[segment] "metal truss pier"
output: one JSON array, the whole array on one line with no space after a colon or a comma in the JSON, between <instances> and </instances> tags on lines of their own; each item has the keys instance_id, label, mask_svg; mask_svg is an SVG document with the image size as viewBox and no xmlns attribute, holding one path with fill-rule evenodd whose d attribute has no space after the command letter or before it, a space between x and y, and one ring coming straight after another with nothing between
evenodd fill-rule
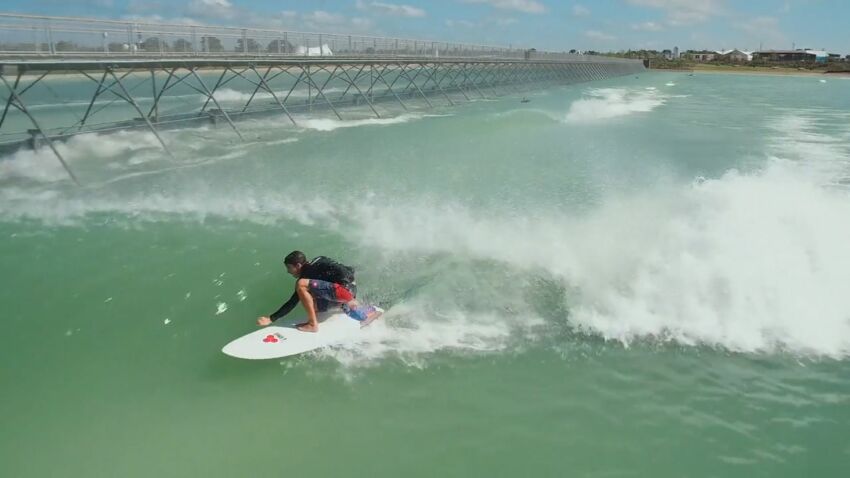
<instances>
[{"instance_id":1,"label":"metal truss pier","mask_svg":"<svg viewBox=\"0 0 850 478\"><path fill-rule=\"evenodd\" d=\"M289 43L271 43L268 51L246 52L246 33L242 28L242 54L166 51L159 40L159 54L139 54L134 48L112 55L108 50L60 55L53 44L43 50L11 53L0 46L0 82L7 93L0 116L0 146L19 147L24 144L49 146L75 182L77 178L54 144L73 135L142 127L154 134L166 152L171 153L159 131L209 121L225 124L241 139L238 119L249 115L276 114L284 121L297 126L300 117L319 109L338 118L365 113L380 119L390 106L405 111L514 94L549 86L577 83L633 74L644 71L642 62L582 55L538 53L534 50L487 49L483 47L458 48L431 46L400 49L398 40L382 39L382 44L392 45L393 50L370 47L359 51L328 47L320 34L318 51L296 49ZM357 44L348 36L348 45Z\"/></svg>"}]
</instances>

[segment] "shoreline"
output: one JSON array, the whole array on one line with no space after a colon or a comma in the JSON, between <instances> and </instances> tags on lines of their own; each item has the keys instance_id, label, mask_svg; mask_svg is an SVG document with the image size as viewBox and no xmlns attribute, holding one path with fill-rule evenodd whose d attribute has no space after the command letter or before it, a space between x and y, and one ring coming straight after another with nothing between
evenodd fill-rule
<instances>
[{"instance_id":1,"label":"shoreline","mask_svg":"<svg viewBox=\"0 0 850 478\"><path fill-rule=\"evenodd\" d=\"M768 68L766 69L749 67L733 68L723 68L701 67L697 66L689 69L684 68L680 69L650 68L650 71L663 72L678 72L699 73L720 74L743 75L773 76L786 77L817 77L821 78L836 77L850 77L850 72L834 72L834 73L819 71L803 71L795 69L784 68L774 69Z\"/></svg>"},{"instance_id":2,"label":"shoreline","mask_svg":"<svg viewBox=\"0 0 850 478\"><path fill-rule=\"evenodd\" d=\"M809 71L785 70L759 70L751 69L747 70L743 69L737 69L733 70L708 68L680 69L654 68L650 68L650 71L658 72L683 73L704 73L724 75L734 75L777 76L781 76L785 77L792 76L810 78L850 78L850 72L839 72L833 73Z\"/></svg>"}]
</instances>

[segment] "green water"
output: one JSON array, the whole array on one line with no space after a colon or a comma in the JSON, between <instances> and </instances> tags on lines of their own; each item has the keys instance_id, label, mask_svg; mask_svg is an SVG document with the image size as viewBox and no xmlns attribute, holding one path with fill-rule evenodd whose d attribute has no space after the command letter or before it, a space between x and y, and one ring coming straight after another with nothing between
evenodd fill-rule
<instances>
[{"instance_id":1,"label":"green water","mask_svg":"<svg viewBox=\"0 0 850 478\"><path fill-rule=\"evenodd\" d=\"M19 152L0 160L0 302L4 310L0 350L0 477L469 476L840 477L850 463L850 297L845 290L850 281L850 80L716 75L646 74L537 92L526 105L511 97L405 113L381 106L389 121L371 121L363 111L347 111L345 122L314 116L293 129L280 117L241 122L245 144L224 126L166 132L176 158L166 157L150 135L140 132L78 138L61 147L86 186L74 189L49 151ZM358 343L282 361L242 362L219 353L225 343L256 328L255 319L276 309L293 290L280 260L292 249L334 257L357 268L361 294L389 310Z\"/></svg>"}]
</instances>

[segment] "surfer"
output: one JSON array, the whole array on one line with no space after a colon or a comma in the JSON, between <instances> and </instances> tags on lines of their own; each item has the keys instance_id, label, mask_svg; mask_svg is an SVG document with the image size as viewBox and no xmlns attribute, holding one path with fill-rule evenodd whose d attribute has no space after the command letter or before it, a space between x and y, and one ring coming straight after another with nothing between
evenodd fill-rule
<instances>
[{"instance_id":1,"label":"surfer","mask_svg":"<svg viewBox=\"0 0 850 478\"><path fill-rule=\"evenodd\" d=\"M275 312L268 316L262 316L257 321L258 326L266 326L291 312L300 301L307 313L307 321L296 326L298 330L305 332L318 332L317 312L326 311L331 304L341 307L350 316L361 321L370 320L376 308L370 306L360 307L356 300L356 284L354 276L354 269L324 256L318 256L309 262L302 251L293 251L285 257L284 262L288 273L297 279L295 290L290 299Z\"/></svg>"}]
</instances>

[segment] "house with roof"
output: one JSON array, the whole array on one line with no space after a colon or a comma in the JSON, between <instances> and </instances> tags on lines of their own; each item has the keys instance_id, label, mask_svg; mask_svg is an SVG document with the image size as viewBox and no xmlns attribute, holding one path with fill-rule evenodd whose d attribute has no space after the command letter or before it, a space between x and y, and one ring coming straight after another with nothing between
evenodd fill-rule
<instances>
[{"instance_id":1,"label":"house with roof","mask_svg":"<svg viewBox=\"0 0 850 478\"><path fill-rule=\"evenodd\" d=\"M761 61L782 63L783 62L810 62L825 63L829 60L829 55L826 51L820 50L799 49L795 50L766 50L753 53L753 59Z\"/></svg>"},{"instance_id":2,"label":"house with roof","mask_svg":"<svg viewBox=\"0 0 850 478\"><path fill-rule=\"evenodd\" d=\"M695 61L700 62L707 62L712 61L717 57L717 52L713 51L703 50L698 51L688 51L685 56Z\"/></svg>"},{"instance_id":3,"label":"house with roof","mask_svg":"<svg viewBox=\"0 0 850 478\"><path fill-rule=\"evenodd\" d=\"M695 51L691 50L684 55L694 61L701 62L710 62L716 60L721 60L729 62L748 62L753 60L753 53L748 51L737 49L732 49L728 50L718 50L714 51L706 50Z\"/></svg>"},{"instance_id":4,"label":"house with roof","mask_svg":"<svg viewBox=\"0 0 850 478\"><path fill-rule=\"evenodd\" d=\"M716 52L719 58L720 59L731 62L748 62L752 61L753 57L753 52L746 51L737 49L733 49L729 50L725 50Z\"/></svg>"}]
</instances>

